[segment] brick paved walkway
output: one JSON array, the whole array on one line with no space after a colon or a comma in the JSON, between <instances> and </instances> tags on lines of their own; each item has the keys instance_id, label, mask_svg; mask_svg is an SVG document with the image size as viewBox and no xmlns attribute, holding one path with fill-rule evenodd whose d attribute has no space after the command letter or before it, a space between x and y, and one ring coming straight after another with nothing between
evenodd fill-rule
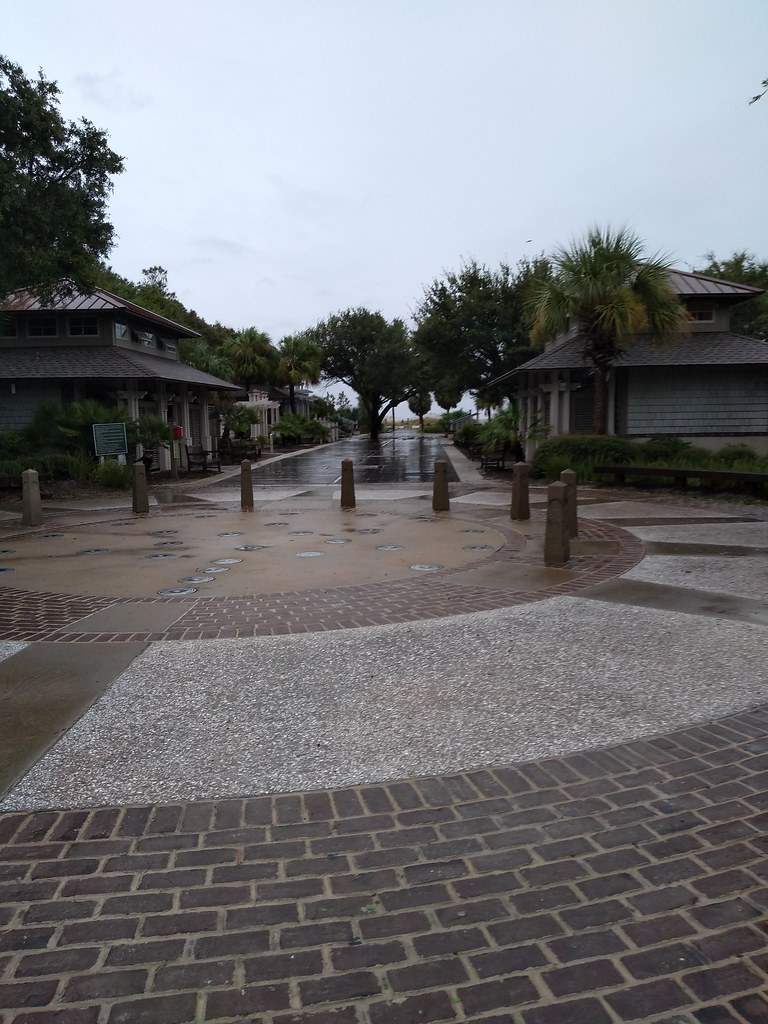
<instances>
[{"instance_id":1,"label":"brick paved walkway","mask_svg":"<svg viewBox=\"0 0 768 1024\"><path fill-rule=\"evenodd\" d=\"M494 529L507 535L507 544L491 556L458 568L445 569L415 579L398 579L370 584L263 594L245 597L153 598L144 600L43 593L0 586L0 641L7 640L90 643L137 641L142 642L263 636L396 623L501 608L562 595L571 595L624 573L641 559L644 545L631 534L611 524L581 520L580 541L614 541L616 552L586 553L572 558L568 567L574 574L570 581L531 589L509 587L502 589L461 584L456 577L474 567L496 561L530 563L534 556L522 547L521 535L494 522ZM62 632L62 628L95 611L126 604L173 604L179 607L179 618L170 628L155 632ZM473 519L494 517L499 510L473 512ZM536 511L533 518L542 518L542 513Z\"/></svg>"},{"instance_id":2,"label":"brick paved walkway","mask_svg":"<svg viewBox=\"0 0 768 1024\"><path fill-rule=\"evenodd\" d=\"M355 789L166 806L6 814L0 823L0 1021L4 1024L176 1024L201 1020L261 1024L411 1024L458 1020L486 1024L606 1024L646 1020L674 1024L765 1024L768 1014L768 706L666 737L542 762Z\"/></svg>"}]
</instances>

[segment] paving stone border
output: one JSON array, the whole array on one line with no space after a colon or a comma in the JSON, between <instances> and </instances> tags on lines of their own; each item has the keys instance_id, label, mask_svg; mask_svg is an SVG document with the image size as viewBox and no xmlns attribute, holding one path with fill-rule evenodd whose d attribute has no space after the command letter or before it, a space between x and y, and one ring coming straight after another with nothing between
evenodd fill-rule
<instances>
[{"instance_id":1,"label":"paving stone border","mask_svg":"<svg viewBox=\"0 0 768 1024\"><path fill-rule=\"evenodd\" d=\"M150 806L0 814L0 1024L117 1024L249 1021L253 1024L409 1024L446 1021L479 1024L764 1024L768 1012L768 705L673 734L567 756L446 776L326 791Z\"/></svg>"},{"instance_id":2,"label":"paving stone border","mask_svg":"<svg viewBox=\"0 0 768 1024\"><path fill-rule=\"evenodd\" d=\"M140 642L232 638L311 632L413 621L501 608L563 595L571 595L627 572L643 557L644 547L638 539L616 525L597 521L580 520L580 540L614 541L618 552L581 555L572 559L569 568L576 574L569 582L528 590L506 590L467 586L456 581L456 576L492 561L532 563L532 555L523 548L520 534L493 521L493 529L505 534L508 543L494 554L457 568L444 569L411 579L400 579L369 584L255 595L250 597L151 598L145 599L76 596L0 587L0 640L43 641L69 643ZM170 628L155 632L61 632L64 627L87 615L117 604L170 604L179 605L180 617ZM498 509L486 513L486 519L500 514ZM482 517L473 512L472 522Z\"/></svg>"}]
</instances>

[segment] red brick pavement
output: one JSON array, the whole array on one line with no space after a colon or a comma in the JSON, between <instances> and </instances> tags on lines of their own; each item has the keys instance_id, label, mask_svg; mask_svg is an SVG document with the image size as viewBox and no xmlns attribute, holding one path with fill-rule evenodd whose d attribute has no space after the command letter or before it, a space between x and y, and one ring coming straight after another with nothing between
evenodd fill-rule
<instances>
[{"instance_id":1,"label":"red brick pavement","mask_svg":"<svg viewBox=\"0 0 768 1024\"><path fill-rule=\"evenodd\" d=\"M619 546L616 554L580 555L569 563L575 577L566 583L529 590L499 590L461 585L455 578L463 572L491 561L531 563L531 556L522 548L520 535L495 524L493 528L507 534L507 544L494 555L458 569L446 569L415 578L360 585L229 598L152 598L141 601L125 598L74 597L60 594L36 593L0 586L0 640L48 641L72 643L179 640L264 636L396 623L507 607L560 595L570 595L627 571L642 558L643 545L632 535L610 524L580 521L580 539L613 541ZM99 609L127 603L171 603L179 605L180 617L169 629L156 632L61 632L62 628Z\"/></svg>"},{"instance_id":2,"label":"red brick pavement","mask_svg":"<svg viewBox=\"0 0 768 1024\"><path fill-rule=\"evenodd\" d=\"M271 1024L415 1024L438 1022L484 1024L764 1024L768 1017L768 706L670 735L565 757L447 776L328 791L150 806L0 814L0 1024L182 1024L196 1022Z\"/></svg>"}]
</instances>

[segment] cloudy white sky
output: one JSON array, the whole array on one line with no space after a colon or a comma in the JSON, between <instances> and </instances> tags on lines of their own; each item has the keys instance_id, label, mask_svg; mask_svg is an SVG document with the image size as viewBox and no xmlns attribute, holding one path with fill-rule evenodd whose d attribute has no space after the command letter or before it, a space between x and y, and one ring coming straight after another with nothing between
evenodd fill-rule
<instances>
[{"instance_id":1,"label":"cloudy white sky","mask_svg":"<svg viewBox=\"0 0 768 1024\"><path fill-rule=\"evenodd\" d=\"M492 264L549 249L595 222L630 223L654 249L667 250L684 266L700 263L704 252L748 248L768 259L765 169L768 155L768 99L751 107L746 103L768 72L768 2L760 0L472 0L135 0L129 5L81 0L37 2L5 9L1 49L32 73L39 65L61 85L65 113L87 116L110 132L113 147L127 159L111 205L118 241L111 260L116 270L133 278L148 264L163 264L178 296L208 318L239 326L255 324L277 339L340 308L361 304L407 319L430 278L470 256Z\"/></svg>"}]
</instances>

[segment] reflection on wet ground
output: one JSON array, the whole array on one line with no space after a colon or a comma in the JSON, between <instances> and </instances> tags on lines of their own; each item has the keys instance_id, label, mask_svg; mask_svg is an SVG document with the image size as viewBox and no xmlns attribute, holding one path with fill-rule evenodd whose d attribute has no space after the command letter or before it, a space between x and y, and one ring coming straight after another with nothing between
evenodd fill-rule
<instances>
[{"instance_id":1,"label":"reflection on wet ground","mask_svg":"<svg viewBox=\"0 0 768 1024\"><path fill-rule=\"evenodd\" d=\"M254 484L293 484L304 485L333 484L340 479L341 459L353 459L356 483L431 482L434 475L434 461L444 458L448 463L448 479L455 482L459 479L438 437L397 432L372 443L367 437L354 437L329 446L261 466L257 462L253 468Z\"/></svg>"}]
</instances>

